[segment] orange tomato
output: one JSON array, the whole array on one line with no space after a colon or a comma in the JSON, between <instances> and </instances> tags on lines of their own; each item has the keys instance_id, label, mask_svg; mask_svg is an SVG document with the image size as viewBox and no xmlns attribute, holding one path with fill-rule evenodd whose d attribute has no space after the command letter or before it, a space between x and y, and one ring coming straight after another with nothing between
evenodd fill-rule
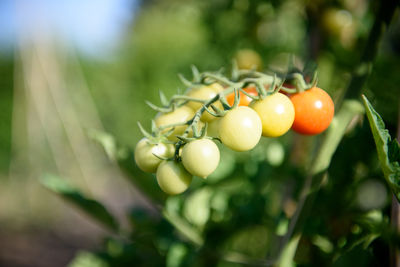
<instances>
[{"instance_id":1,"label":"orange tomato","mask_svg":"<svg viewBox=\"0 0 400 267\"><path fill-rule=\"evenodd\" d=\"M253 99L246 95L242 92L239 92L240 96L239 106L248 106ZM247 87L249 88L244 88L244 91L253 96L257 96L258 94L258 93L255 87ZM228 95L227 94L226 98L229 105L231 106L233 105L235 96L234 93L232 93Z\"/></svg>"},{"instance_id":2,"label":"orange tomato","mask_svg":"<svg viewBox=\"0 0 400 267\"><path fill-rule=\"evenodd\" d=\"M314 87L301 93L292 94L290 98L293 104L295 111L295 118L292 127L293 130L301 134L309 135L313 135L318 134L322 132L327 129L331 122L333 118L334 114L334 104L330 96L324 90Z\"/></svg>"}]
</instances>

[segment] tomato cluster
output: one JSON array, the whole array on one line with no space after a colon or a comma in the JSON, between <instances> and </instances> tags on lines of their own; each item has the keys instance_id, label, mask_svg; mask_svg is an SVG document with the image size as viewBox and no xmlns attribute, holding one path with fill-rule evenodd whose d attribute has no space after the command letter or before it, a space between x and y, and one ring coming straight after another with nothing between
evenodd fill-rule
<instances>
[{"instance_id":1,"label":"tomato cluster","mask_svg":"<svg viewBox=\"0 0 400 267\"><path fill-rule=\"evenodd\" d=\"M218 140L224 145L235 151L249 151L257 145L261 137L280 137L291 129L301 134L312 135L321 133L329 126L334 114L334 106L331 98L326 92L319 88L315 87L290 93L273 86L267 91L263 85L261 89L246 82L228 82L224 79L225 84L217 80L207 83L205 78L201 83L188 89L184 96L174 96L171 100L155 117L151 134L144 131L145 137L139 141L135 149L135 160L138 167L145 172L156 173L157 181L160 187L165 193L175 195L183 192L189 187L193 176L205 178L215 171L219 163L220 157L219 149L213 140Z\"/></svg>"}]
</instances>

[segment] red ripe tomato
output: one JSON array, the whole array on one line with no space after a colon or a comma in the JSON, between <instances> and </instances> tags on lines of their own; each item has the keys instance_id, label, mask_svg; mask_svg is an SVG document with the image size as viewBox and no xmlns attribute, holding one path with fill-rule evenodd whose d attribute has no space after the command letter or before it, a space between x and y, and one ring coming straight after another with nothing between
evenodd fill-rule
<instances>
[{"instance_id":1,"label":"red ripe tomato","mask_svg":"<svg viewBox=\"0 0 400 267\"><path fill-rule=\"evenodd\" d=\"M323 90L317 87L314 87L301 93L292 94L290 97L295 109L295 118L292 127L293 130L301 134L309 135L313 135L318 134L322 132L328 128L334 115L334 105L332 100L330 96Z\"/></svg>"},{"instance_id":2,"label":"red ripe tomato","mask_svg":"<svg viewBox=\"0 0 400 267\"><path fill-rule=\"evenodd\" d=\"M242 92L241 91L239 92L240 96L239 106L248 106L253 99L246 95ZM249 88L244 88L244 91L253 96L257 96L258 94L258 93L255 87L247 87ZM235 97L234 93L232 93L227 96L226 97L228 103L231 107L234 103L234 99Z\"/></svg>"}]
</instances>

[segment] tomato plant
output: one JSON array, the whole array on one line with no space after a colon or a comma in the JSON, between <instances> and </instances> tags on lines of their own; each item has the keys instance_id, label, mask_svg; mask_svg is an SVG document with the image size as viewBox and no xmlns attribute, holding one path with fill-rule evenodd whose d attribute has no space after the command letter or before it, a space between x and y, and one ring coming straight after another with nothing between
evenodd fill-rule
<instances>
[{"instance_id":1,"label":"tomato plant","mask_svg":"<svg viewBox=\"0 0 400 267\"><path fill-rule=\"evenodd\" d=\"M303 92L297 93L290 96L290 100L292 101L295 111L295 118L292 127L293 130L299 133L307 135L313 135L318 134L322 132L328 128L334 115L334 105L332 100L330 96L323 90L317 87L314 87L310 89Z\"/></svg>"},{"instance_id":2,"label":"tomato plant","mask_svg":"<svg viewBox=\"0 0 400 267\"><path fill-rule=\"evenodd\" d=\"M135 161L138 167L145 172L149 172L152 173L156 172L157 168L162 160L156 156L164 157L165 158L172 157L174 152L174 148L172 144L167 144L161 143L155 144L151 144L149 138L142 138L137 144L134 151Z\"/></svg>"},{"instance_id":3,"label":"tomato plant","mask_svg":"<svg viewBox=\"0 0 400 267\"><path fill-rule=\"evenodd\" d=\"M388 98L394 99L392 73L396 74L397 27L388 27L398 7L397 1L304 1L271 1L211 1L207 4L177 5L167 10L165 4L159 5L161 12L157 13L150 3L151 15L147 18L154 26L144 28L146 41L135 38L132 63L144 63L144 68L137 68L141 76L133 74L135 88L157 88L164 84L170 100L160 94L160 105L151 108L163 114L180 107L197 105L186 119L171 123L183 130L168 137L175 150L173 161L159 160L155 180L133 167L131 154L128 147L110 147L110 138L104 141L107 154L122 168L145 197L144 207L137 201L127 214L130 226L115 227L106 210L89 198L82 207L88 212L100 212L93 217L114 229L113 236L107 239L103 251L86 256L83 260L105 260L104 266L296 266L347 266L390 265L389 252L399 250L399 224L395 228L398 212L399 187L398 166L399 145L387 134L379 115L357 105L362 89L369 88L365 93L394 112L388 127L390 131L397 128L397 103L379 100L378 91L384 92ZM232 93L256 86L259 96L253 106L261 122L260 131L264 136L280 136L288 130L291 120L281 116L272 103L277 89L283 94L291 97L293 129L302 121L308 121L299 131L308 134L322 133L315 124L329 124L330 119L319 108L322 102L305 100L317 84L314 62L319 64L320 83L330 87L329 93L339 89L343 97L333 125L323 138L303 137L288 133L280 139L262 138L246 127L252 119L242 119L242 107L253 108L243 101L248 97L240 93L241 102L229 100ZM238 69L232 68L231 77L221 71L193 71L192 79L182 80L189 94L207 88L208 96L191 96L172 92L174 74L189 58L204 66L215 66L234 53L234 49L245 46L256 48L272 63L265 66L269 73L259 72L261 64L238 61ZM165 140L171 127L153 126L146 136L152 145ZM220 138L220 160L205 156L203 140L212 143L212 137ZM357 123L363 112L367 112L368 118L378 124L371 128L378 147L377 157L369 128ZM324 16L334 6L335 10L329 17L342 24L337 28L327 25ZM172 53L160 53L159 43L174 45ZM67 188L66 197L75 202L84 200ZM137 102L153 93L133 94ZM378 42L385 29L391 29L382 42ZM205 180L196 176L204 177L219 164L218 168ZM356 27L349 25L349 19L363 24ZM152 38L158 31L164 33L157 41ZM384 171L382 176L377 170L378 159ZM369 76L371 69L376 82L371 85ZM165 21L173 21L171 28L164 29ZM148 61L150 55L165 62ZM52 183L51 187L59 190L65 187ZM177 9L186 16L177 19ZM152 48L148 54L139 45ZM378 51L378 47L389 48L388 52ZM241 151L251 149L243 153L235 153L230 148ZM392 214L389 207L392 194L393 189ZM203 122L206 113L212 121ZM242 52L246 61L252 56ZM221 102L220 110L211 108ZM169 194L185 193L179 196L165 196ZM312 58L312 62L304 62L303 58ZM163 42L168 35L172 42ZM287 55L296 51L301 55ZM200 13L206 6L208 12ZM308 131L307 124L314 124Z\"/></svg>"},{"instance_id":4,"label":"tomato plant","mask_svg":"<svg viewBox=\"0 0 400 267\"><path fill-rule=\"evenodd\" d=\"M240 92L240 100L238 105L241 106L247 106L251 103L253 99L242 92ZM258 93L255 87L249 87L242 89L247 93L253 96L257 96L258 94ZM232 106L234 103L235 94L233 93L232 93L225 97L229 105Z\"/></svg>"},{"instance_id":5,"label":"tomato plant","mask_svg":"<svg viewBox=\"0 0 400 267\"><path fill-rule=\"evenodd\" d=\"M291 128L295 115L294 108L292 103L288 97L283 94L279 93L275 93L275 94L268 96L263 99L252 102L250 106L257 112L261 119L262 125L262 135L268 137L276 137L280 136L284 134Z\"/></svg>"},{"instance_id":6,"label":"tomato plant","mask_svg":"<svg viewBox=\"0 0 400 267\"><path fill-rule=\"evenodd\" d=\"M157 181L161 189L166 193L170 195L174 195L179 194L185 191L189 186L192 180L192 176L184 167L180 162L172 161L165 161L161 162L161 163L157 169L156 175Z\"/></svg>"},{"instance_id":7,"label":"tomato plant","mask_svg":"<svg viewBox=\"0 0 400 267\"><path fill-rule=\"evenodd\" d=\"M261 137L262 129L262 124L260 118L256 112L252 109L246 106L242 106L231 110L221 119L219 127L219 136L223 144L236 151L246 151L251 149L255 147L258 143Z\"/></svg>"},{"instance_id":8,"label":"tomato plant","mask_svg":"<svg viewBox=\"0 0 400 267\"><path fill-rule=\"evenodd\" d=\"M183 147L181 156L183 164L186 170L193 175L205 178L213 172L217 167L219 163L220 157L219 149L215 143L209 139L202 138L188 143Z\"/></svg>"}]
</instances>

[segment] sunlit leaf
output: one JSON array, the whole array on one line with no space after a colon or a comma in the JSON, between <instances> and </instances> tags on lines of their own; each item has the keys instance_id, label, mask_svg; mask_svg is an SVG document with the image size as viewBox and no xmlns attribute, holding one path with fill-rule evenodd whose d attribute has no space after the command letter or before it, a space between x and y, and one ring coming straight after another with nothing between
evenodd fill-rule
<instances>
[{"instance_id":1,"label":"sunlit leaf","mask_svg":"<svg viewBox=\"0 0 400 267\"><path fill-rule=\"evenodd\" d=\"M200 228L202 228L208 220L210 215L210 200L212 196L212 191L206 187L196 191L192 194L186 199L183 212L188 221Z\"/></svg>"},{"instance_id":2,"label":"sunlit leaf","mask_svg":"<svg viewBox=\"0 0 400 267\"><path fill-rule=\"evenodd\" d=\"M169 213L168 211L164 210L162 214L163 214L164 218L172 224L177 230L181 235L190 241L194 244L200 246L202 245L204 241L203 238L197 230L192 226L184 219L177 214L173 213Z\"/></svg>"},{"instance_id":3,"label":"sunlit leaf","mask_svg":"<svg viewBox=\"0 0 400 267\"><path fill-rule=\"evenodd\" d=\"M84 251L80 251L75 257L68 265L68 267L108 267L109 265L102 259L96 255L92 253Z\"/></svg>"},{"instance_id":4,"label":"sunlit leaf","mask_svg":"<svg viewBox=\"0 0 400 267\"><path fill-rule=\"evenodd\" d=\"M182 262L183 262L184 258L188 252L188 250L186 246L184 244L180 243L175 243L174 245L173 243L168 251L168 252L166 260L166 266L169 267L177 267L181 266Z\"/></svg>"},{"instance_id":5,"label":"sunlit leaf","mask_svg":"<svg viewBox=\"0 0 400 267\"><path fill-rule=\"evenodd\" d=\"M114 160L116 160L117 156L117 147L115 138L111 135L107 133L98 130L92 129L91 128L88 132L89 137L100 144L103 148L105 152L109 159Z\"/></svg>"},{"instance_id":6,"label":"sunlit leaf","mask_svg":"<svg viewBox=\"0 0 400 267\"><path fill-rule=\"evenodd\" d=\"M387 182L399 202L400 200L400 163L399 165L400 157L400 150L399 143L394 139L392 140L387 129L386 130L385 125L381 117L374 109L368 100L365 96L363 96L364 106L365 106L368 119L374 139L376 145L378 156L384 176Z\"/></svg>"}]
</instances>

